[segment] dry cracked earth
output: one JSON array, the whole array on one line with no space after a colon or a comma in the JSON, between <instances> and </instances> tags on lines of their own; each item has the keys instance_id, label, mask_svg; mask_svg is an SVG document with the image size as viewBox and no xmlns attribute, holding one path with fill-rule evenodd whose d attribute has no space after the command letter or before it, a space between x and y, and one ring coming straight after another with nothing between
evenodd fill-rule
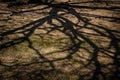
<instances>
[{"instance_id":1,"label":"dry cracked earth","mask_svg":"<svg viewBox=\"0 0 120 80\"><path fill-rule=\"evenodd\" d=\"M91 1L83 0L85 1L79 0L74 0L67 3L53 4L45 5L33 4L29 4L18 6L14 6L8 7L8 4L0 2L0 80L119 80L120 76L120 46L120 4L119 0L113 1L108 1L108 5L106 5L106 2L100 3L96 3ZM63 0L58 0L61 1Z\"/></svg>"}]
</instances>

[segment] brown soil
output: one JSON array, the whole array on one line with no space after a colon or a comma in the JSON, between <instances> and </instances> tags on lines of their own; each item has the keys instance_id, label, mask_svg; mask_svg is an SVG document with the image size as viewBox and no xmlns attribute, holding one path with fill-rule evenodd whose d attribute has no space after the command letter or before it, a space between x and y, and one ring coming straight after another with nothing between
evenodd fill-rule
<instances>
[{"instance_id":1,"label":"brown soil","mask_svg":"<svg viewBox=\"0 0 120 80\"><path fill-rule=\"evenodd\" d=\"M116 80L120 77L119 70L120 54L119 56L120 50L120 8L119 3L114 1L112 2L108 2L109 5L106 5L106 3L99 3L87 2L87 0L85 2L77 0L73 0L72 2L61 4L55 5L57 4L51 5L25 4L26 5L7 7L9 5L5 3L0 3L0 61L0 80Z\"/></svg>"}]
</instances>

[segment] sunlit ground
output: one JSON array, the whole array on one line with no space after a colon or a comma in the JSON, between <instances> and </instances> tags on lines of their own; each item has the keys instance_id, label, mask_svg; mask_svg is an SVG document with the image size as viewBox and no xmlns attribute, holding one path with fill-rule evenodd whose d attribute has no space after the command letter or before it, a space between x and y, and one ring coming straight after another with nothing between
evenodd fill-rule
<instances>
[{"instance_id":1,"label":"sunlit ground","mask_svg":"<svg viewBox=\"0 0 120 80\"><path fill-rule=\"evenodd\" d=\"M114 9L110 7L118 7L118 3L110 3L107 7L105 3L93 3L87 2L83 3L79 1L79 2L75 3L74 1L70 3L73 5L88 6L88 8L74 7L66 7L59 5L60 6L52 5L51 6L45 5L38 5L36 6L32 5L26 6L28 5L7 8L5 7L1 7L0 12L0 69L0 80L119 80L120 76L119 72L120 52L120 23L119 25L120 19L120 9ZM16 11L13 14L12 11ZM2 5L5 6L2 2ZM91 8L95 7L96 9Z\"/></svg>"}]
</instances>

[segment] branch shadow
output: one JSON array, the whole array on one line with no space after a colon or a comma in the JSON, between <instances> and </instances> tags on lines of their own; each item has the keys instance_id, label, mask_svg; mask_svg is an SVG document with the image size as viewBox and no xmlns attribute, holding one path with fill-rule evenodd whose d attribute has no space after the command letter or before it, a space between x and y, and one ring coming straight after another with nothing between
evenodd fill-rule
<instances>
[{"instance_id":1,"label":"branch shadow","mask_svg":"<svg viewBox=\"0 0 120 80\"><path fill-rule=\"evenodd\" d=\"M0 33L0 49L1 51L9 48L13 46L18 45L24 42L25 42L29 43L27 47L33 50L39 57L40 61L33 62L25 64L19 64L15 63L14 65L7 65L0 61L0 65L8 67L8 70L12 70L11 67L17 71L12 73L15 75L7 76L7 78L19 80L25 80L23 79L30 80L49 80L46 78L50 78L47 75L55 74L52 76L55 77L59 76L59 74L66 74L65 72L61 70L56 67L55 62L66 60L69 62L70 61L71 61L75 62L70 64L72 65L75 63L82 65L82 66L77 67L76 71L78 72L72 74L75 74L78 76L78 80L119 80L119 69L120 63L119 65L120 58L119 60L120 52L120 48L119 44L120 40L119 38L120 36L119 34L120 32L116 30L112 30L101 24L95 24L91 22L87 18L83 17L80 13L75 10L73 6L72 7L65 4L51 4L46 8L51 8L50 13L49 11L48 16L46 16L37 20L33 21L18 28L17 28L3 32ZM30 37L34 35L35 30L44 30L46 31L45 35L51 36L51 32L57 31L63 34L69 38L71 43L70 45L67 45L67 43L62 43L60 44L64 44L67 46L62 47L60 51L56 51L61 53L63 52L67 52L67 54L65 57L61 58L49 59L32 44L35 43L31 41ZM50 69L45 68L44 70L40 67L41 68L30 71L23 72L27 67L32 65L34 64L41 65L45 64L47 63L50 68ZM22 34L22 37L13 38L6 41L4 41L5 37L10 35L14 35L15 34ZM69 14L73 15L77 20L76 22L75 22L64 16ZM49 28L43 28L42 25L46 23L52 26L48 29ZM109 58L113 62L104 63L104 58ZM6 72L0 72L0 78L4 80L4 73ZM108 40L107 45L102 45L105 44L104 40L99 41L100 37L102 39L106 39ZM70 77L66 78L64 76L65 80L70 80ZM95 17L99 17L100 16L98 15L91 15ZM54 79L58 80L58 78L62 80L61 76L57 78ZM54 20L61 24L60 25L55 23ZM88 30L92 30L94 32L89 33ZM108 18L110 18L105 16L101 16L100 17ZM96 42L94 37L98 38ZM79 57L78 58L77 60L74 56L75 56ZM40 36L43 34L38 34L36 35ZM88 13L84 15L88 16ZM115 19L117 19L113 17L109 17ZM53 53L49 53L50 56ZM22 72L21 68L22 69L24 70ZM102 56L103 58L99 58ZM42 10L45 8L41 9ZM99 8L102 9L104 8ZM80 55L85 55L83 56Z\"/></svg>"}]
</instances>

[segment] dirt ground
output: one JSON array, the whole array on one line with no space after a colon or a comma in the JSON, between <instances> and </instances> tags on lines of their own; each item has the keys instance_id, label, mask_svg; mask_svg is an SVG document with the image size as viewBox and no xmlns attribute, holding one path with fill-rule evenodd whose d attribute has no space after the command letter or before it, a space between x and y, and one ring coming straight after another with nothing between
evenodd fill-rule
<instances>
[{"instance_id":1,"label":"dirt ground","mask_svg":"<svg viewBox=\"0 0 120 80\"><path fill-rule=\"evenodd\" d=\"M9 6L8 3L4 3L0 2L0 80L119 80L120 76L120 46L120 4L119 0L109 1L100 3L96 3L89 0L72 0L69 2L63 0L59 0L54 3L49 5L29 4L25 4L21 6ZM66 2L68 3L58 3L61 2Z\"/></svg>"}]
</instances>

